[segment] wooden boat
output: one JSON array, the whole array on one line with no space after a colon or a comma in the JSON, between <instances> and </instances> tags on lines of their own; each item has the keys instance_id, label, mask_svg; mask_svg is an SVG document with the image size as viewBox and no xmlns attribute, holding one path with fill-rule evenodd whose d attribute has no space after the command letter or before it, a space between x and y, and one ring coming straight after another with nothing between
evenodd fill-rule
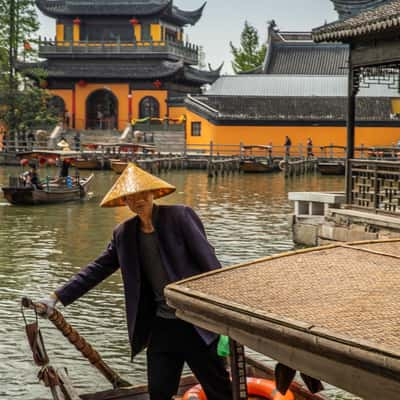
<instances>
[{"instance_id":1,"label":"wooden boat","mask_svg":"<svg viewBox=\"0 0 400 400\"><path fill-rule=\"evenodd\" d=\"M89 177L85 178L78 177L78 183L75 179L69 187L66 183L45 183L41 189L31 186L24 186L23 184L18 178L10 177L10 185L2 188L5 199L10 203L14 205L33 205L57 203L80 200L86 196L88 191L89 185L95 175L91 174Z\"/></svg>"},{"instance_id":2,"label":"wooden boat","mask_svg":"<svg viewBox=\"0 0 400 400\"><path fill-rule=\"evenodd\" d=\"M72 166L73 166L79 169L86 170L102 170L103 168L103 164L101 160L102 159L92 158L78 158L72 161Z\"/></svg>"},{"instance_id":3,"label":"wooden boat","mask_svg":"<svg viewBox=\"0 0 400 400\"><path fill-rule=\"evenodd\" d=\"M241 162L240 167L241 171L247 173L268 173L273 172L278 170L277 166L273 163L272 156L272 146L268 145L246 145L242 147L244 152L244 160Z\"/></svg>"},{"instance_id":4,"label":"wooden boat","mask_svg":"<svg viewBox=\"0 0 400 400\"><path fill-rule=\"evenodd\" d=\"M36 304L27 298L22 298L22 312L29 308L35 310L35 315L41 315L51 321L55 326L76 348L89 362L93 364L100 373L113 385L114 389L95 393L79 394L68 375L61 369L54 369L50 363L40 330L38 321L28 324L25 315L26 332L36 365L41 368L42 373L38 375L40 380L45 381L50 389L54 400L66 399L97 400L149 400L148 387L144 385L134 386L122 378L106 364L99 354L64 318L60 311L56 309L49 309L42 305ZM274 380L274 371L265 364L247 357L246 362L246 375L269 380ZM323 396L312 394L299 383L293 382L288 389L293 393L292 400L328 400ZM186 376L181 379L177 399L181 399L184 393L198 383L194 376Z\"/></svg>"},{"instance_id":5,"label":"wooden boat","mask_svg":"<svg viewBox=\"0 0 400 400\"><path fill-rule=\"evenodd\" d=\"M324 175L345 175L345 164L343 160L332 160L330 161L318 161L318 164L317 164L319 172Z\"/></svg>"},{"instance_id":6,"label":"wooden boat","mask_svg":"<svg viewBox=\"0 0 400 400\"><path fill-rule=\"evenodd\" d=\"M89 188L89 185L93 178L93 174L85 178L76 175L75 177L57 178L48 178L39 185L32 185L24 181L21 176L10 176L8 186L1 187L6 200L13 205L33 205L57 203L80 200L86 196ZM17 153L23 166L30 162L36 165L49 165L50 163L55 166L56 161L62 161L67 160L71 162L75 159L79 157L79 152L69 151L47 151L37 150L33 151Z\"/></svg>"},{"instance_id":7,"label":"wooden boat","mask_svg":"<svg viewBox=\"0 0 400 400\"><path fill-rule=\"evenodd\" d=\"M111 168L114 172L118 174L122 174L122 173L128 164L128 162L127 161L123 161L111 159Z\"/></svg>"},{"instance_id":8,"label":"wooden boat","mask_svg":"<svg viewBox=\"0 0 400 400\"><path fill-rule=\"evenodd\" d=\"M273 172L277 171L277 170L276 166L268 161L264 161L255 159L256 160L245 160L241 162L240 167L241 171L247 173L266 173Z\"/></svg>"}]
</instances>

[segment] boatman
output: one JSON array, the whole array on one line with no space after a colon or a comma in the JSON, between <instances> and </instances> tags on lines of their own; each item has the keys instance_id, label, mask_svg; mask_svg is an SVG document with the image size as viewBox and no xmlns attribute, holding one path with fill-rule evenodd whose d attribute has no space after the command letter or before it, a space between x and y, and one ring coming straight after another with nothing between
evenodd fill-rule
<instances>
[{"instance_id":1,"label":"boatman","mask_svg":"<svg viewBox=\"0 0 400 400\"><path fill-rule=\"evenodd\" d=\"M105 251L97 259L90 263L48 298L39 302L53 308L59 300L65 307L71 304L120 268L124 284L128 329L133 357L147 347L147 358L149 391L151 400L171 400L177 392L184 361L188 364L203 387L208 400L227 400L232 398L230 380L222 359L217 354L217 336L209 332L178 319L174 310L167 305L163 291L167 284L221 267L213 248L207 239L202 222L191 208L179 205L171 206L155 205L154 200L168 195L176 190L173 186L144 171L130 163L100 204L104 207L115 207L126 206L136 215L117 226Z\"/></svg>"}]
</instances>

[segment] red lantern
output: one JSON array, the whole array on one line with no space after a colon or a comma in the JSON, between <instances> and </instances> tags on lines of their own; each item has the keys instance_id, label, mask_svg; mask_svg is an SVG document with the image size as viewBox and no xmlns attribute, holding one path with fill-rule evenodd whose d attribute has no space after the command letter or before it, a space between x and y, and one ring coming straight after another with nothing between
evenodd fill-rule
<instances>
[{"instance_id":1,"label":"red lantern","mask_svg":"<svg viewBox=\"0 0 400 400\"><path fill-rule=\"evenodd\" d=\"M160 89L162 85L162 82L159 80L157 80L153 82L153 86L157 88L158 89Z\"/></svg>"},{"instance_id":2,"label":"red lantern","mask_svg":"<svg viewBox=\"0 0 400 400\"><path fill-rule=\"evenodd\" d=\"M46 164L47 160L44 158L40 158L39 160L39 164L40 166L44 166Z\"/></svg>"},{"instance_id":3,"label":"red lantern","mask_svg":"<svg viewBox=\"0 0 400 400\"><path fill-rule=\"evenodd\" d=\"M20 165L23 166L27 166L29 164L29 160L27 159L21 159L20 161Z\"/></svg>"},{"instance_id":4,"label":"red lantern","mask_svg":"<svg viewBox=\"0 0 400 400\"><path fill-rule=\"evenodd\" d=\"M74 25L80 25L81 21L78 17L74 19L73 22Z\"/></svg>"},{"instance_id":5,"label":"red lantern","mask_svg":"<svg viewBox=\"0 0 400 400\"><path fill-rule=\"evenodd\" d=\"M132 18L129 22L133 25L137 25L139 24L139 20L135 18Z\"/></svg>"},{"instance_id":6,"label":"red lantern","mask_svg":"<svg viewBox=\"0 0 400 400\"><path fill-rule=\"evenodd\" d=\"M49 158L47 161L47 165L49 166L53 166L56 165L56 160L52 158Z\"/></svg>"},{"instance_id":7,"label":"red lantern","mask_svg":"<svg viewBox=\"0 0 400 400\"><path fill-rule=\"evenodd\" d=\"M78 81L78 86L83 87L85 87L87 84L88 83L84 80L82 79Z\"/></svg>"},{"instance_id":8,"label":"red lantern","mask_svg":"<svg viewBox=\"0 0 400 400\"><path fill-rule=\"evenodd\" d=\"M48 86L48 81L43 79L39 81L39 87L43 89L46 89Z\"/></svg>"}]
</instances>

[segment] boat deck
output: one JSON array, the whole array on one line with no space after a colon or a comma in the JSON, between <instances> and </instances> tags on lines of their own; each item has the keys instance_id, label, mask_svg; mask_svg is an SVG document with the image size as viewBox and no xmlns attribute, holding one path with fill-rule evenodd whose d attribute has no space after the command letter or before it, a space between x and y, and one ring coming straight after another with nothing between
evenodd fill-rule
<instances>
[{"instance_id":1,"label":"boat deck","mask_svg":"<svg viewBox=\"0 0 400 400\"><path fill-rule=\"evenodd\" d=\"M381 242L361 242L348 245L340 244L288 253L217 271L167 287L168 302L177 309L180 317L217 332L229 335L239 342L265 354L287 365L368 399L387 398L396 398L400 392L400 272L400 239Z\"/></svg>"}]
</instances>

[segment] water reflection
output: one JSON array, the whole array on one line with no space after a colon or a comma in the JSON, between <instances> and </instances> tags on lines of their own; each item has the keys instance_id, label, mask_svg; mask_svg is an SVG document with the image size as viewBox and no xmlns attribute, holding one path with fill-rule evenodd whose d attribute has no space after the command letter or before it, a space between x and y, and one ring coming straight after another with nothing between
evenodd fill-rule
<instances>
[{"instance_id":1,"label":"water reflection","mask_svg":"<svg viewBox=\"0 0 400 400\"><path fill-rule=\"evenodd\" d=\"M48 294L101 252L110 238L113 227L131 215L127 209L102 209L97 206L117 176L109 172L98 172L92 187L93 196L86 201L61 205L26 207L9 206L1 197L0 202L0 399L50 399L48 391L37 383L36 375L37 369L34 365L26 342L19 304L21 296L26 295L36 299ZM288 226L288 216L293 210L287 199L287 191L328 190L342 190L343 179L314 176L285 181L281 175L229 176L210 181L204 172L171 172L161 177L177 186L177 192L162 200L164 204L188 204L195 208L203 220L210 240L213 244L222 263L229 265L292 249L293 245ZM136 383L145 382L145 365L143 356L138 357L132 366L129 361L129 350L124 312L121 276L116 273L80 301L70 306L65 312L66 317L90 342L94 343L107 362L114 367L125 377ZM81 391L85 393L110 388L104 379L91 367L80 356L47 321L42 324L48 350L53 364L67 367L73 380ZM6 183L8 174L17 172L18 168L0 168L0 184ZM338 393L329 391L333 399Z\"/></svg>"}]
</instances>

